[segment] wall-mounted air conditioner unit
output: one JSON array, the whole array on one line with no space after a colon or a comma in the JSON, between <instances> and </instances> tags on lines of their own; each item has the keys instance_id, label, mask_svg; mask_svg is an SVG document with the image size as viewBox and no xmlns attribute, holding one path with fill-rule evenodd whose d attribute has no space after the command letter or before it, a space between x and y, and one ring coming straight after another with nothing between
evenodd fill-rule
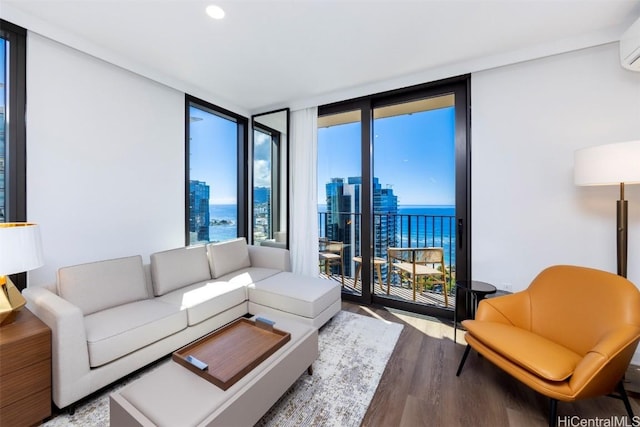
<instances>
[{"instance_id":1,"label":"wall-mounted air conditioner unit","mask_svg":"<svg viewBox=\"0 0 640 427\"><path fill-rule=\"evenodd\" d=\"M624 68L634 71L640 71L640 19L636 20L622 36L620 42L620 53L621 63Z\"/></svg>"}]
</instances>

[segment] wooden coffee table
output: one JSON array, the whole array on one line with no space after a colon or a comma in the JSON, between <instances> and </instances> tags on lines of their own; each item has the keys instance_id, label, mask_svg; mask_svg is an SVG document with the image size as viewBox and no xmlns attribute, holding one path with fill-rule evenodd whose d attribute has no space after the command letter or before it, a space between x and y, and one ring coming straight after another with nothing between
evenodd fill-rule
<instances>
[{"instance_id":1,"label":"wooden coffee table","mask_svg":"<svg viewBox=\"0 0 640 427\"><path fill-rule=\"evenodd\" d=\"M290 340L290 333L274 328L272 323L265 322L258 319L254 321L245 318L241 318L218 330L192 343L173 353L172 359L193 372L224 390L226 390L272 354ZM203 369L197 365L198 361L206 364L207 368ZM192 361L191 357L195 357L195 362Z\"/></svg>"}]
</instances>

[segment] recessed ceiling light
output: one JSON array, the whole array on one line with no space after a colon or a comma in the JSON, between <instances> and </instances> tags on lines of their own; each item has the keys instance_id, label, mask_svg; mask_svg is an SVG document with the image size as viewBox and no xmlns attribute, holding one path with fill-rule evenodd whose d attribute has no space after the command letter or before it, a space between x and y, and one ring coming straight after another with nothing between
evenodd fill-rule
<instances>
[{"instance_id":1,"label":"recessed ceiling light","mask_svg":"<svg viewBox=\"0 0 640 427\"><path fill-rule=\"evenodd\" d=\"M225 14L224 10L220 7L216 5L210 5L206 7L206 12L211 18L216 19L220 19L224 18Z\"/></svg>"}]
</instances>

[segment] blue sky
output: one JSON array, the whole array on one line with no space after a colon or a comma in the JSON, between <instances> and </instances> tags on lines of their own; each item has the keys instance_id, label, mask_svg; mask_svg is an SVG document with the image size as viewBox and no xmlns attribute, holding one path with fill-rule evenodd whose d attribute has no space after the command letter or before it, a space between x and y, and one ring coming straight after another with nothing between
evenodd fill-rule
<instances>
[{"instance_id":1,"label":"blue sky","mask_svg":"<svg viewBox=\"0 0 640 427\"><path fill-rule=\"evenodd\" d=\"M191 142L190 147L190 179L204 181L210 186L210 204L236 204L237 198L237 124L232 121L191 106L190 111L191 120L190 127ZM193 118L201 119L194 122Z\"/></svg>"},{"instance_id":2,"label":"blue sky","mask_svg":"<svg viewBox=\"0 0 640 427\"><path fill-rule=\"evenodd\" d=\"M210 187L210 204L237 204L237 123L194 107L190 107L190 134L191 138L190 151L190 179L206 182ZM263 133L259 133L254 143L254 154L255 158L253 170L255 185L261 187L270 187L271 182L271 153L270 138Z\"/></svg>"},{"instance_id":3,"label":"blue sky","mask_svg":"<svg viewBox=\"0 0 640 427\"><path fill-rule=\"evenodd\" d=\"M455 174L454 107L440 109L374 120L373 156L374 173L383 187L391 187L398 198L399 205L455 205ZM325 203L325 184L333 177L361 176L360 137L360 123L352 123L319 129L318 138L318 200L321 205Z\"/></svg>"},{"instance_id":4,"label":"blue sky","mask_svg":"<svg viewBox=\"0 0 640 427\"><path fill-rule=\"evenodd\" d=\"M391 187L398 198L399 205L455 205L455 174L454 107L440 109L374 120L373 139L374 173L383 187ZM210 186L211 204L235 204L237 195L237 172L236 123L192 106L190 115L202 120L191 121L191 179L207 182ZM351 123L318 129L318 196L320 205L325 203L325 184L333 177L361 176L360 135L360 123ZM254 169L257 186L265 186L269 178L268 144L258 139L256 146L258 157L263 159Z\"/></svg>"},{"instance_id":5,"label":"blue sky","mask_svg":"<svg viewBox=\"0 0 640 427\"><path fill-rule=\"evenodd\" d=\"M0 106L5 106L5 67L5 40L0 38L0 96Z\"/></svg>"}]
</instances>

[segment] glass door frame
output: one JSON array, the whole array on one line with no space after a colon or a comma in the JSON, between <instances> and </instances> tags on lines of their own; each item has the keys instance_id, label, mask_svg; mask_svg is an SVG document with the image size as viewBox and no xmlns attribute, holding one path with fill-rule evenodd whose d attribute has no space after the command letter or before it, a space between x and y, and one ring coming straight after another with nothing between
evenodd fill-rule
<instances>
[{"instance_id":1,"label":"glass door frame","mask_svg":"<svg viewBox=\"0 0 640 427\"><path fill-rule=\"evenodd\" d=\"M360 234L362 261L361 280L363 285L361 295L343 293L343 299L366 305L374 304L429 315L451 319L455 316L453 310L387 298L372 292L372 280L373 276L372 259L374 239L373 220L373 110L379 107L449 94L455 94L455 157L456 228L456 280L471 279L471 185L470 126L470 75L461 76L341 102L320 106L318 110L318 116L332 115L347 111L360 110L361 118L361 174L362 178L361 195L361 223ZM463 311L466 306L462 300L459 305ZM458 312L458 316L466 314Z\"/></svg>"}]
</instances>

